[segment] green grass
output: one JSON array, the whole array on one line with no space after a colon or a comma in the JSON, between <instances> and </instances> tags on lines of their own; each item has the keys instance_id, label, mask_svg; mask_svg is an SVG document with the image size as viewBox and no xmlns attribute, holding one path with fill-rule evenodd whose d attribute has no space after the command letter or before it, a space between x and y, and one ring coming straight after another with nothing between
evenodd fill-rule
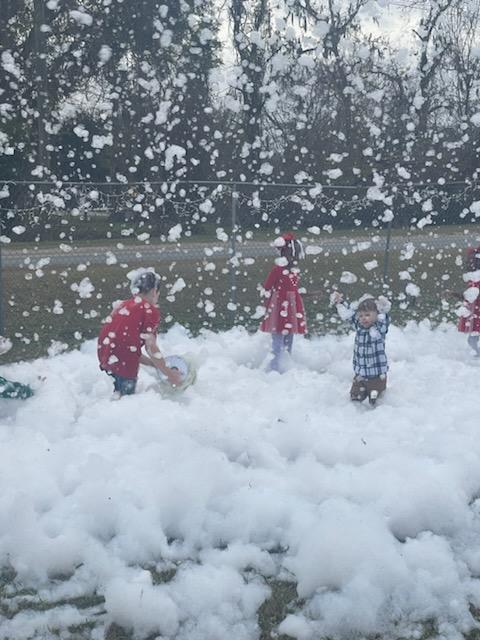
<instances>
[{"instance_id":1,"label":"green grass","mask_svg":"<svg viewBox=\"0 0 480 640\"><path fill-rule=\"evenodd\" d=\"M32 270L25 268L3 269L5 332L15 345L4 361L33 358L45 355L52 340L62 342L72 348L97 335L102 320L110 311L112 301L129 296L126 274L135 264L127 268L117 265L92 265L85 271L78 271L77 267L45 269L40 277ZM434 323L455 318L452 305L449 311L442 310L441 293L444 288L463 290L462 269L455 260L461 253L461 249L416 251L411 260L402 261L399 252L390 252L388 282L383 284L384 250L369 250L346 255L336 253L308 257L302 264L301 284L308 290L319 290L325 293L318 299L306 298L306 304L310 332L316 335L344 329L329 303L329 291L338 287L352 300L367 292L377 295L383 293L391 296L394 302L392 314L393 323L403 324L410 319L430 318ZM160 304L163 319L162 330L166 330L174 322L179 322L196 334L203 328L223 330L237 323L254 331L259 321L251 318L260 302L258 286L265 278L272 264L272 258L256 258L253 264L240 263L233 276L225 259L203 259L153 264L164 280ZM400 279L399 272L411 270L412 281L422 288L418 300L404 295L406 282ZM79 282L87 275L95 287L91 298L81 298L70 287ZM188 284L172 301L167 299L168 287L181 277ZM358 276L357 283L342 285L339 280L343 271L350 271ZM237 309L235 314L227 308L231 295L232 277L236 283L235 298ZM368 271L363 264L377 259L378 267ZM208 300L215 304L213 312L208 313L202 303ZM54 313L56 300L61 301L63 313ZM206 265L214 263L214 271L205 270Z\"/></svg>"},{"instance_id":2,"label":"green grass","mask_svg":"<svg viewBox=\"0 0 480 640\"><path fill-rule=\"evenodd\" d=\"M0 615L10 621L20 614L39 614L62 607L69 606L78 609L86 617L84 622L64 628L49 627L49 632L53 635L69 640L90 640L94 628L105 624L104 596L96 593L88 593L76 597L59 600L43 600L35 590L27 590L20 584L14 571L5 567L0 573ZM258 609L257 616L259 631L259 640L271 640L272 636L280 640L290 640L290 636L277 634L277 627L288 614L300 612L305 604L298 596L295 582L286 581L254 575L249 572L244 579L261 579L270 589L270 595ZM155 633L147 636L135 635L133 631L122 627L114 622L105 627L104 640L153 640L159 636ZM428 619L423 622L419 621L420 635L414 636L418 640L429 640L438 637L438 626L434 620ZM165 584L175 578L175 570L158 571L153 567L146 567L151 574L153 584ZM479 640L480 630L474 629L462 635L465 640ZM478 610L471 606L471 613L475 620L479 620ZM388 640L381 635L369 636L369 640ZM413 640L409 638L389 634L388 638L398 638L398 640ZM320 637L316 640L334 640L334 638Z\"/></svg>"},{"instance_id":3,"label":"green grass","mask_svg":"<svg viewBox=\"0 0 480 640\"><path fill-rule=\"evenodd\" d=\"M90 632L98 623L99 618L106 613L103 607L105 600L103 596L95 593L84 594L76 597L53 600L42 599L36 590L28 588L18 581L15 571L10 567L4 567L0 572L0 616L6 620L12 620L19 614L32 614L50 611L68 606L76 609L82 612L86 618L85 622L70 626L67 631L70 635L66 636L71 640L86 640L91 636ZM65 630L51 628L50 631L54 634L65 638Z\"/></svg>"},{"instance_id":4,"label":"green grass","mask_svg":"<svg viewBox=\"0 0 480 640\"><path fill-rule=\"evenodd\" d=\"M294 582L281 581L276 579L265 579L266 582L270 588L271 594L269 598L263 602L258 611L258 621L260 629L260 633L259 640L271 640L273 632L287 615L296 611L304 604L298 597L296 586ZM276 635L276 640L288 640L291 636L281 635Z\"/></svg>"}]
</instances>

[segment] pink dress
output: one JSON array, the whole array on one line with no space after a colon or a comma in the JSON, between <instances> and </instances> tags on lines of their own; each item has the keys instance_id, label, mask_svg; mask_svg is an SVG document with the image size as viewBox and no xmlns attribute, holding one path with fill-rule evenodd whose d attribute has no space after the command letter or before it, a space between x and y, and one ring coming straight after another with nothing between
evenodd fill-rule
<instances>
[{"instance_id":1,"label":"pink dress","mask_svg":"<svg viewBox=\"0 0 480 640\"><path fill-rule=\"evenodd\" d=\"M460 317L458 325L458 331L465 333L480 333L480 294L472 301L464 299L463 305L460 309ZM471 289L476 288L480 290L480 281L469 280L468 283L468 288Z\"/></svg>"},{"instance_id":2,"label":"pink dress","mask_svg":"<svg viewBox=\"0 0 480 640\"><path fill-rule=\"evenodd\" d=\"M263 285L265 290L270 293L266 307L266 312L259 330L270 333L293 334L305 334L307 329L305 311L302 298L298 291L298 284L299 278L297 270L281 266L274 266Z\"/></svg>"}]
</instances>

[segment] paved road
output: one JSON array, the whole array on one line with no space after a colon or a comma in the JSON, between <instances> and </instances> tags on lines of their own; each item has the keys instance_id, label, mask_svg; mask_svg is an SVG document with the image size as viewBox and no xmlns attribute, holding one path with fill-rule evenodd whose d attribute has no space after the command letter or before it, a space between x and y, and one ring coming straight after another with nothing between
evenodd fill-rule
<instances>
[{"instance_id":1,"label":"paved road","mask_svg":"<svg viewBox=\"0 0 480 640\"><path fill-rule=\"evenodd\" d=\"M230 243L217 241L210 243L200 243L190 242L182 244L134 244L124 245L117 243L94 246L74 246L62 244L56 247L44 247L40 244L32 249L21 249L3 245L1 249L2 268L13 268L32 264L36 268L59 266L67 266L101 264L145 263L168 262L186 260L209 260L230 255ZM320 238L306 244L307 254L326 253L355 253L359 251L386 250L386 234L377 236L348 238L350 237ZM403 249L410 243L417 249L426 248L462 248L480 240L480 234L449 233L445 234L406 236L391 236L390 249L396 251ZM268 241L246 241L235 245L238 257L262 257L277 254Z\"/></svg>"}]
</instances>

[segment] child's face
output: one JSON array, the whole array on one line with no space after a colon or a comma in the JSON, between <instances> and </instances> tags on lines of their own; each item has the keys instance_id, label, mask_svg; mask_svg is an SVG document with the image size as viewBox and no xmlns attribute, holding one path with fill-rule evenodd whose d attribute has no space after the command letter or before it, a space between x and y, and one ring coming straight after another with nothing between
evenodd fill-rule
<instances>
[{"instance_id":1,"label":"child's face","mask_svg":"<svg viewBox=\"0 0 480 640\"><path fill-rule=\"evenodd\" d=\"M378 312L373 310L362 310L357 313L357 317L359 322L364 328L368 328L374 325L377 320L378 316Z\"/></svg>"}]
</instances>

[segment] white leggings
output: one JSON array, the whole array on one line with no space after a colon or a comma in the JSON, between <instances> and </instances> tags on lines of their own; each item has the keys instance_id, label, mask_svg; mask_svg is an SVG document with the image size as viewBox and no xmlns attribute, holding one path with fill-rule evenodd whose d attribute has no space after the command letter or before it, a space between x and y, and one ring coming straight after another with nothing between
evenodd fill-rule
<instances>
[{"instance_id":1,"label":"white leggings","mask_svg":"<svg viewBox=\"0 0 480 640\"><path fill-rule=\"evenodd\" d=\"M282 364L283 356L286 351L291 354L294 334L290 334L272 333L272 352L274 356L269 365L270 370L281 372L283 371Z\"/></svg>"},{"instance_id":2,"label":"white leggings","mask_svg":"<svg viewBox=\"0 0 480 640\"><path fill-rule=\"evenodd\" d=\"M480 337L479 335L469 335L468 338L468 344L473 351L478 355L480 355L479 341Z\"/></svg>"}]
</instances>

